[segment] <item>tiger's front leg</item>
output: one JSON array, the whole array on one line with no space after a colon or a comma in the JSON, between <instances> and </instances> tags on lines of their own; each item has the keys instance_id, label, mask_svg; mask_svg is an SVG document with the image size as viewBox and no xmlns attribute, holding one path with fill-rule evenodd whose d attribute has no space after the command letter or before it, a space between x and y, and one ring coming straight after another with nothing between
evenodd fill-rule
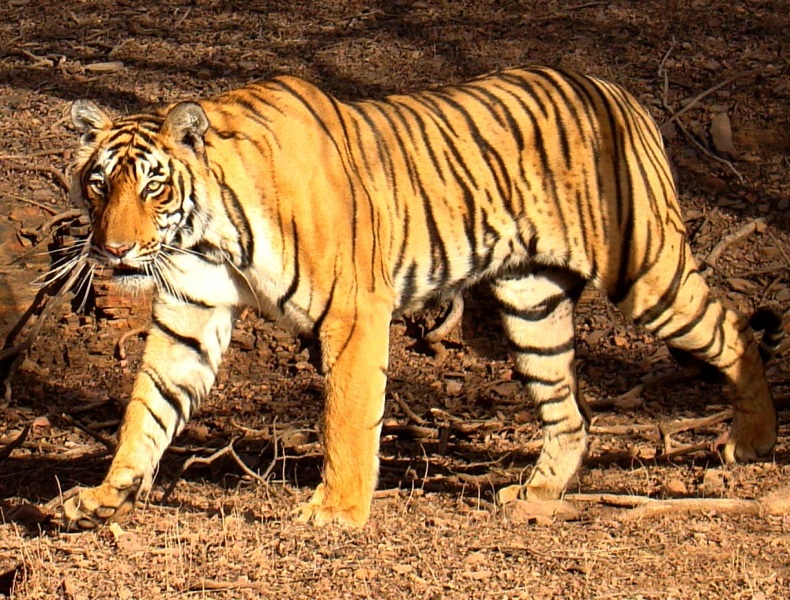
<instances>
[{"instance_id":1,"label":"tiger's front leg","mask_svg":"<svg viewBox=\"0 0 790 600\"><path fill-rule=\"evenodd\" d=\"M108 472L101 485L80 490L78 494L64 502L62 509L67 527L89 529L104 522L114 520L133 508L139 494L150 489L159 460L173 438L181 432L190 416L207 395L214 381L222 356L230 341L234 317L231 307L210 308L180 303L168 304L156 304L142 363L120 429L117 449Z\"/></svg>"},{"instance_id":2,"label":"tiger's front leg","mask_svg":"<svg viewBox=\"0 0 790 600\"><path fill-rule=\"evenodd\" d=\"M324 419L324 464L323 483L317 488L310 501L297 509L297 519L321 525L334 522L353 527L361 527L367 522L378 475L378 452L384 405L389 342L389 325L391 317L391 305L359 302L357 311L326 320L321 332L322 353L326 372L326 403Z\"/></svg>"}]
</instances>

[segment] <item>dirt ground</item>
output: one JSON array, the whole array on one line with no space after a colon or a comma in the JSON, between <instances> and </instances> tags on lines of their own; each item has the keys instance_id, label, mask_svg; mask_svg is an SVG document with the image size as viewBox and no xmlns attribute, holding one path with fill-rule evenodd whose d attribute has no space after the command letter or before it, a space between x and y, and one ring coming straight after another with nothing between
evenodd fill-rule
<instances>
[{"instance_id":1,"label":"dirt ground","mask_svg":"<svg viewBox=\"0 0 790 600\"><path fill-rule=\"evenodd\" d=\"M780 443L766 461L728 468L709 445L728 425L717 418L728 402L719 385L683 378L662 345L625 321L593 291L584 294L576 320L580 380L588 400L598 402L587 459L560 515L541 515L497 506L496 491L524 480L538 453L539 430L534 412L514 381L496 315L484 290L471 290L462 324L434 354L419 341L437 315L429 313L395 321L380 483L369 526L358 532L296 524L288 514L320 480L321 381L294 338L250 314L239 322L229 355L210 399L166 454L148 503L118 526L85 533L63 533L40 523L42 506L75 485L96 485L107 468L114 435L145 339L130 328L145 322L145 302L119 307L115 297L78 315L66 303L46 319L0 410L0 597L31 598L499 598L790 598L790 516L765 509L767 500L790 481L790 349L786 343L767 371L780 413ZM441 1L224 2L213 0L139 2L2 0L0 12L0 333L4 339L36 293L29 283L45 271L46 222L70 207L62 180L77 140L67 118L70 101L88 97L120 114L151 104L204 96L284 72L305 77L347 100L460 80L508 65L547 64L604 76L634 91L661 124L681 180L682 201L694 249L719 297L745 312L766 303L787 314L790 298L790 91L787 5L783 0ZM666 445L663 435L680 419L712 417L674 435ZM686 503L633 506L644 500L686 499ZM714 160L694 140L730 163Z\"/></svg>"}]
</instances>

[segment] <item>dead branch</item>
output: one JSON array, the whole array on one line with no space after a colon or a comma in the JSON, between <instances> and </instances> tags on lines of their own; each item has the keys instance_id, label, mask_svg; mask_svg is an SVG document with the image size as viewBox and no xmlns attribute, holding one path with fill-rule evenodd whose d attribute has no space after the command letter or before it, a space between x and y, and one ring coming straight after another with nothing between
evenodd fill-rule
<instances>
[{"instance_id":1,"label":"dead branch","mask_svg":"<svg viewBox=\"0 0 790 600\"><path fill-rule=\"evenodd\" d=\"M676 124L687 139L691 143L704 154L710 158L728 167L738 178L741 185L745 185L745 179L741 173L737 169L732 162L719 156L712 152L697 140L687 129L679 119Z\"/></svg>"},{"instance_id":2,"label":"dead branch","mask_svg":"<svg viewBox=\"0 0 790 600\"><path fill-rule=\"evenodd\" d=\"M63 154L68 150L65 148L58 148L56 149L43 150L25 154L4 154L0 155L0 160L26 160L32 158L37 158L61 154Z\"/></svg>"},{"instance_id":3,"label":"dead branch","mask_svg":"<svg viewBox=\"0 0 790 600\"><path fill-rule=\"evenodd\" d=\"M406 416L415 423L420 426L423 426L427 424L427 421L415 413L404 399L402 399L398 393L393 393L392 396Z\"/></svg>"},{"instance_id":4,"label":"dead branch","mask_svg":"<svg viewBox=\"0 0 790 600\"><path fill-rule=\"evenodd\" d=\"M278 459L277 452L278 454L278 446L276 436L273 442L274 446L274 458L263 475L258 474L248 467L238 455L233 446L233 443L230 444L230 453L239 467L247 475L260 483L266 483L267 478L273 469Z\"/></svg>"},{"instance_id":5,"label":"dead branch","mask_svg":"<svg viewBox=\"0 0 790 600\"><path fill-rule=\"evenodd\" d=\"M565 494L564 499L577 502L584 502L628 508L630 509L621 515L621 520L628 521L670 514L684 514L692 512L706 513L713 512L721 514L764 515L780 516L790 514L790 488L784 487L755 500L712 498L655 499L643 496L623 496L615 494Z\"/></svg>"},{"instance_id":6,"label":"dead branch","mask_svg":"<svg viewBox=\"0 0 790 600\"><path fill-rule=\"evenodd\" d=\"M768 234L774 242L775 246L778 251L782 256L785 262L785 267L790 269L790 255L785 251L784 246L776 236L773 232L769 231Z\"/></svg>"},{"instance_id":7,"label":"dead branch","mask_svg":"<svg viewBox=\"0 0 790 600\"><path fill-rule=\"evenodd\" d=\"M757 276L770 275L781 272L790 271L790 264L786 265L782 265L774 267L759 269L751 270L736 274L734 277L744 279L746 279Z\"/></svg>"},{"instance_id":8,"label":"dead branch","mask_svg":"<svg viewBox=\"0 0 790 600\"><path fill-rule=\"evenodd\" d=\"M665 438L682 432L718 424L731 419L733 415L732 409L727 409L718 413L706 417L698 418L681 419L669 422L660 423L658 427L661 434Z\"/></svg>"},{"instance_id":9,"label":"dead branch","mask_svg":"<svg viewBox=\"0 0 790 600\"><path fill-rule=\"evenodd\" d=\"M624 495L600 493L570 493L564 495L563 499L573 502L580 502L597 504L628 508L632 508L640 506L653 501L653 499L642 496Z\"/></svg>"},{"instance_id":10,"label":"dead branch","mask_svg":"<svg viewBox=\"0 0 790 600\"><path fill-rule=\"evenodd\" d=\"M782 70L784 67L769 67L767 68L744 71L737 73L721 82L697 95L688 103L682 108L676 112L666 121L662 125L662 127L677 120L682 115L686 113L703 99L708 96L729 85L735 81L753 75L771 75Z\"/></svg>"},{"instance_id":11,"label":"dead branch","mask_svg":"<svg viewBox=\"0 0 790 600\"><path fill-rule=\"evenodd\" d=\"M59 211L52 207L42 203L27 198L23 196L12 194L10 194L6 197L9 197L20 202L35 206L47 212L52 215L56 215Z\"/></svg>"},{"instance_id":12,"label":"dead branch","mask_svg":"<svg viewBox=\"0 0 790 600\"><path fill-rule=\"evenodd\" d=\"M732 409L728 409L707 417L686 419L662 423L658 425L665 451L655 459L668 460L686 454L703 450L714 451L722 443L718 440L711 444L704 443L682 446L676 446L671 436L681 432L711 426L731 419L733 415Z\"/></svg>"},{"instance_id":13,"label":"dead branch","mask_svg":"<svg viewBox=\"0 0 790 600\"><path fill-rule=\"evenodd\" d=\"M402 437L412 439L435 439L439 437L439 432L437 428L420 426L404 425L386 425L382 427L382 435L393 435L397 437Z\"/></svg>"},{"instance_id":14,"label":"dead branch","mask_svg":"<svg viewBox=\"0 0 790 600\"><path fill-rule=\"evenodd\" d=\"M765 516L765 515L780 516L790 514L790 488L784 488L755 500L748 500L717 498L699 498L652 500L622 514L621 520L630 521L670 514L686 514L691 512L746 515Z\"/></svg>"},{"instance_id":15,"label":"dead branch","mask_svg":"<svg viewBox=\"0 0 790 600\"><path fill-rule=\"evenodd\" d=\"M26 424L24 428L20 434L13 440L6 445L0 452L0 461L1 461L9 457L14 450L18 447L23 444L27 437L31 428L31 424Z\"/></svg>"},{"instance_id":16,"label":"dead branch","mask_svg":"<svg viewBox=\"0 0 790 600\"><path fill-rule=\"evenodd\" d=\"M738 242L744 239L756 231L763 230L771 220L770 217L759 217L749 222L734 232L724 237L711 251L704 260L710 266L716 268L716 265L721 255L729 246Z\"/></svg>"},{"instance_id":17,"label":"dead branch","mask_svg":"<svg viewBox=\"0 0 790 600\"><path fill-rule=\"evenodd\" d=\"M199 580L195 583L188 586L185 591L191 592L229 591L246 589L249 590L269 590L270 586L267 582L254 582L241 580L226 582L203 578Z\"/></svg>"},{"instance_id":18,"label":"dead branch","mask_svg":"<svg viewBox=\"0 0 790 600\"><path fill-rule=\"evenodd\" d=\"M210 465L223 456L230 455L245 474L262 483L266 483L266 479L270 474L277 459L276 438L275 439L275 458L270 465L264 475L260 475L249 468L239 456L235 450L234 446L239 440L244 439L243 435L235 437L224 447L216 451L208 457L192 456L185 461L178 473L171 482L160 500L162 504L166 503L178 482L186 471L194 464L206 465Z\"/></svg>"},{"instance_id":19,"label":"dead branch","mask_svg":"<svg viewBox=\"0 0 790 600\"><path fill-rule=\"evenodd\" d=\"M39 334L46 319L53 310L62 303L66 295L73 287L82 272L82 264L78 263L73 269L66 281L62 283L57 279L45 285L40 289L31 305L22 316L7 337L0 353L0 375L3 379L5 401L11 402L11 381L19 365ZM39 312L38 318L32 327L26 339L21 343L13 345L15 339L33 315ZM46 299L52 290L58 286L60 287L56 294L47 301Z\"/></svg>"},{"instance_id":20,"label":"dead branch","mask_svg":"<svg viewBox=\"0 0 790 600\"><path fill-rule=\"evenodd\" d=\"M233 441L237 439L241 439L241 437L237 437L224 447L216 451L208 457L192 456L183 463L178 473L173 479L160 500L162 504L166 503L173 491L176 485L186 471L194 464L206 465L210 465L217 460L231 451Z\"/></svg>"},{"instance_id":21,"label":"dead branch","mask_svg":"<svg viewBox=\"0 0 790 600\"><path fill-rule=\"evenodd\" d=\"M66 175L61 171L51 166L44 165L26 164L11 163L6 165L7 168L17 171L34 171L43 172L51 174L60 185L63 190L68 193L70 188L70 182Z\"/></svg>"},{"instance_id":22,"label":"dead branch","mask_svg":"<svg viewBox=\"0 0 790 600\"><path fill-rule=\"evenodd\" d=\"M94 431L80 423L67 414L62 414L57 417L67 424L77 429L105 446L109 451L114 453L117 445L115 441L109 437L104 435L100 432Z\"/></svg>"},{"instance_id":23,"label":"dead branch","mask_svg":"<svg viewBox=\"0 0 790 600\"><path fill-rule=\"evenodd\" d=\"M36 245L42 239L49 235L53 228L63 222L69 220L73 220L85 215L85 212L79 209L69 209L56 214L50 219L34 230L26 229L21 230L22 235L32 237L36 240Z\"/></svg>"},{"instance_id":24,"label":"dead branch","mask_svg":"<svg viewBox=\"0 0 790 600\"><path fill-rule=\"evenodd\" d=\"M652 388L690 381L697 376L696 370L685 369L678 372L672 372L647 379L621 395L597 400L589 400L587 403L591 410L598 412L607 410L614 407L623 408L628 408L636 399L640 395L647 390Z\"/></svg>"},{"instance_id":25,"label":"dead branch","mask_svg":"<svg viewBox=\"0 0 790 600\"><path fill-rule=\"evenodd\" d=\"M663 130L668 125L675 122L688 141L708 157L728 167L738 178L741 184L745 183L744 177L731 162L715 154L694 138L679 118L707 96L741 78L753 75L767 75L779 72L782 68L769 67L769 68L741 72L706 90L699 94L681 109L677 111L659 127ZM670 111L668 100L668 76L664 66L675 45L674 39L672 44L662 60L658 68L658 74L662 81L662 102L665 110Z\"/></svg>"},{"instance_id":26,"label":"dead branch","mask_svg":"<svg viewBox=\"0 0 790 600\"><path fill-rule=\"evenodd\" d=\"M571 12L608 4L607 2L599 1L595 1L593 2L588 2L573 6L551 13L547 15L539 16L529 19L529 23L540 23L556 19L561 18Z\"/></svg>"}]
</instances>

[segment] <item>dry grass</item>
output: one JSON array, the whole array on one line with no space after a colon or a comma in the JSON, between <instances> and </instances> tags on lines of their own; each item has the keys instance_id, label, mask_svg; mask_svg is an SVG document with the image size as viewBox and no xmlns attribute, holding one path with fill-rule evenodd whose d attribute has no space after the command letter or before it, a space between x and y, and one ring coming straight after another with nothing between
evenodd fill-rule
<instances>
[{"instance_id":1,"label":"dry grass","mask_svg":"<svg viewBox=\"0 0 790 600\"><path fill-rule=\"evenodd\" d=\"M165 459L149 505L116 527L72 535L13 522L0 524L0 596L9 595L15 569L14 597L22 599L165 598L507 598L782 599L790 597L790 519L786 516L721 515L713 511L630 521L621 507L577 503L580 519L514 522L493 505L494 491L520 481L534 462L538 431L532 409L506 384L511 372L497 324L485 299L474 298L442 361L417 352L407 322L394 323L390 393L398 395L429 429L442 426L430 408L439 408L467 423L498 423L421 440L392 434L382 442L382 490L369 525L359 533L292 523L290 512L318 481L320 448L315 430L321 407L320 382L291 338L253 318L238 325L252 345L234 344L211 399ZM741 79L706 97L680 117L688 130L704 141L713 114L729 112L744 186L724 166L699 155L673 127L666 128L671 155L681 174L684 207L695 252L705 257L723 237L758 217L772 216L771 224L724 251L707 277L727 303L746 311L766 301L785 310L790 300L787 257L790 251L787 109L786 29L777 2L570 2L366 2L358 1L266 3L194 2L10 2L0 3L0 155L30 156L31 165L66 168L74 134L65 126L68 102L85 96L122 113L146 104L211 94L260 77L288 73L304 76L345 98L405 90L461 79L507 65L543 63L595 73L623 83L650 107L659 122L702 93L739 72L780 67L774 74ZM0 443L5 445L37 417L49 416L0 465L0 498L9 506L44 503L75 484L93 485L108 465L102 444L57 417L63 412L109 436L131 384L143 341L128 339L128 363L112 356L120 331L92 319L61 313L48 326L16 376L12 402L0 404ZM588 460L571 492L611 492L660 498L689 497L759 498L790 479L789 362L786 348L768 372L780 405L780 444L768 462L722 470L717 455L699 450L671 461L655 459L662 446L657 423L721 412L725 401L717 387L681 381L644 390L633 404L599 412L595 426L612 428L592 437ZM585 295L577 319L580 378L590 399L607 399L627 392L649 375L673 371L664 349L594 296ZM10 168L0 157L0 262L5 266L28 249L15 235L22 227L35 228L68 205L59 183L46 170ZM272 462L273 421L281 447L268 484L256 484L230 460L188 469L164 507L158 501L189 456L208 456L248 428L236 448L247 466L262 473ZM4 335L18 318L17 301L29 296L24 287L45 266L40 256L0 268L0 332ZM677 442L696 445L716 439L724 424L678 434ZM410 424L408 413L390 401L386 418L398 426ZM657 68L674 40L673 51L662 65L669 77L666 93Z\"/></svg>"}]
</instances>

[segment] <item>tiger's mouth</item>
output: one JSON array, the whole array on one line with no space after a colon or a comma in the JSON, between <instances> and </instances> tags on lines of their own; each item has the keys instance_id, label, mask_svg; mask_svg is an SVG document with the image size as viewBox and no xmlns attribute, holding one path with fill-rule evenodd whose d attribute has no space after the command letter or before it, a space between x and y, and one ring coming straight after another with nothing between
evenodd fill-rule
<instances>
[{"instance_id":1,"label":"tiger's mouth","mask_svg":"<svg viewBox=\"0 0 790 600\"><path fill-rule=\"evenodd\" d=\"M127 265L120 265L113 268L112 271L113 277L145 276L147 275L144 270L140 268Z\"/></svg>"},{"instance_id":2,"label":"tiger's mouth","mask_svg":"<svg viewBox=\"0 0 790 600\"><path fill-rule=\"evenodd\" d=\"M149 278L150 274L148 271L141 267L123 263L119 263L111 267L112 278L116 280L128 280L140 278Z\"/></svg>"}]
</instances>

